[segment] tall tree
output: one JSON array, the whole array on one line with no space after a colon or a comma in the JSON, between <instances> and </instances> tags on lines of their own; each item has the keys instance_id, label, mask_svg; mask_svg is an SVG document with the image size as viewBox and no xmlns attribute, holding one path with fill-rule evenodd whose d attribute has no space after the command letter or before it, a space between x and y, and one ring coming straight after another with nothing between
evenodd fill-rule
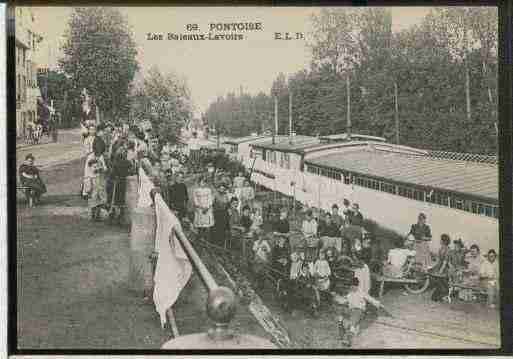
<instances>
[{"instance_id":1,"label":"tall tree","mask_svg":"<svg viewBox=\"0 0 513 359\"><path fill-rule=\"evenodd\" d=\"M180 135L181 129L188 123L193 121L193 110L190 91L185 80L173 73L163 74L156 67L152 67L148 72L141 84L133 90L134 92L132 99L132 110L134 121L150 120L152 124L153 129L159 134L159 138L163 143L168 141L172 143L176 143Z\"/></svg>"},{"instance_id":2,"label":"tall tree","mask_svg":"<svg viewBox=\"0 0 513 359\"><path fill-rule=\"evenodd\" d=\"M129 86L137 69L136 48L132 33L126 20L117 9L110 7L86 7L84 8L75 8L69 20L67 29L65 33L65 43L63 47L64 56L60 61L60 65L64 72L71 75L73 81L81 88L87 88L88 92L92 95L100 109L102 115L113 118L128 115L128 100Z\"/></svg>"}]
</instances>

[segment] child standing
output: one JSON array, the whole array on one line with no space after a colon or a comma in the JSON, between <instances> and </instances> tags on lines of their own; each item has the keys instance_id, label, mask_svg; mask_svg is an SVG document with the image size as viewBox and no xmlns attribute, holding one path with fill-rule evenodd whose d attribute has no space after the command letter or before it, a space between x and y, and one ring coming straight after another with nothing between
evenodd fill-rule
<instances>
[{"instance_id":1,"label":"child standing","mask_svg":"<svg viewBox=\"0 0 513 359\"><path fill-rule=\"evenodd\" d=\"M363 315L366 309L366 301L379 308L384 306L381 303L360 289L360 285L358 278L353 277L350 292L345 297L341 296L334 292L332 292L334 303L342 305L346 305L348 306L341 307L342 311L338 318L338 325L341 338L350 345L353 337L359 334L360 327L360 323Z\"/></svg>"},{"instance_id":2,"label":"child standing","mask_svg":"<svg viewBox=\"0 0 513 359\"><path fill-rule=\"evenodd\" d=\"M319 257L315 262L313 266L312 273L315 280L315 284L318 290L325 292L329 290L330 284L330 278L331 272L329 264L325 257L325 252L321 251L319 254Z\"/></svg>"},{"instance_id":3,"label":"child standing","mask_svg":"<svg viewBox=\"0 0 513 359\"><path fill-rule=\"evenodd\" d=\"M256 232L253 234L257 237L253 245L254 259L254 269L256 284L257 289L262 288L265 278L265 270L270 261L271 249L270 245L267 239L260 233Z\"/></svg>"},{"instance_id":4,"label":"child standing","mask_svg":"<svg viewBox=\"0 0 513 359\"><path fill-rule=\"evenodd\" d=\"M256 229L261 227L263 224L263 220L260 207L256 206L255 206L252 213L251 218L252 223L250 229L252 231L256 230Z\"/></svg>"}]
</instances>

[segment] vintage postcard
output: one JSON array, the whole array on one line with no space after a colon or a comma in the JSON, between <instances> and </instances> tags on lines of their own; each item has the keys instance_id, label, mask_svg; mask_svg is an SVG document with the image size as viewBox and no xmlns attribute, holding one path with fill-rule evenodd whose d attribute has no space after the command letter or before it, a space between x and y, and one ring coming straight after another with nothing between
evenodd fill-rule
<instances>
[{"instance_id":1,"label":"vintage postcard","mask_svg":"<svg viewBox=\"0 0 513 359\"><path fill-rule=\"evenodd\" d=\"M16 247L16 346L16 350L53 349L147 350L212 349L501 349L498 118L498 9L494 7L117 7L60 7L10 6L7 18L15 27L16 109L16 175L17 238Z\"/></svg>"}]
</instances>

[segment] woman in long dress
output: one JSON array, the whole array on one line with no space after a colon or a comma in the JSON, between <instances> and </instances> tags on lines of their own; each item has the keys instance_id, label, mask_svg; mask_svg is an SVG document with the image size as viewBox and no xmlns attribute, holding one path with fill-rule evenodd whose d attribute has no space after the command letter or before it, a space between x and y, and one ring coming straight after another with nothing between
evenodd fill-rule
<instances>
[{"instance_id":1,"label":"woman in long dress","mask_svg":"<svg viewBox=\"0 0 513 359\"><path fill-rule=\"evenodd\" d=\"M430 246L431 241L432 237L430 227L426 223L426 215L421 212L418 216L418 222L412 225L409 233L407 234L412 234L415 238L416 262L421 265L425 269L429 269L432 265Z\"/></svg>"},{"instance_id":2,"label":"woman in long dress","mask_svg":"<svg viewBox=\"0 0 513 359\"><path fill-rule=\"evenodd\" d=\"M241 200L242 206L248 205L251 209L255 196L255 193L253 188L250 184L248 180L245 180L242 188L241 195Z\"/></svg>"},{"instance_id":3,"label":"woman in long dress","mask_svg":"<svg viewBox=\"0 0 513 359\"><path fill-rule=\"evenodd\" d=\"M193 194L193 202L195 209L194 221L194 225L198 230L199 236L205 238L205 239L209 237L209 233L211 228L214 224L214 219L212 205L213 207L213 197L212 190L207 186L205 177L201 177L199 183L198 187L194 189Z\"/></svg>"},{"instance_id":4,"label":"woman in long dress","mask_svg":"<svg viewBox=\"0 0 513 359\"><path fill-rule=\"evenodd\" d=\"M213 206L214 210L214 220L215 224L214 229L214 237L216 244L225 247L229 247L230 242L230 219L229 212L230 200L226 192L226 186L223 184L221 184L215 197Z\"/></svg>"},{"instance_id":5,"label":"woman in long dress","mask_svg":"<svg viewBox=\"0 0 513 359\"><path fill-rule=\"evenodd\" d=\"M39 202L40 198L42 194L46 193L46 187L41 178L39 172L38 168L34 166L35 157L31 154L28 154L25 158L24 163L20 166L19 171L19 176L21 185L30 188L26 193L27 199L31 200L30 199L31 195L36 203Z\"/></svg>"},{"instance_id":6,"label":"woman in long dress","mask_svg":"<svg viewBox=\"0 0 513 359\"><path fill-rule=\"evenodd\" d=\"M84 190L88 193L88 207L90 211L92 220L97 222L100 218L100 210L107 204L106 182L105 173L107 168L102 154L92 152L87 158L86 162L85 175L84 175L86 187Z\"/></svg>"}]
</instances>

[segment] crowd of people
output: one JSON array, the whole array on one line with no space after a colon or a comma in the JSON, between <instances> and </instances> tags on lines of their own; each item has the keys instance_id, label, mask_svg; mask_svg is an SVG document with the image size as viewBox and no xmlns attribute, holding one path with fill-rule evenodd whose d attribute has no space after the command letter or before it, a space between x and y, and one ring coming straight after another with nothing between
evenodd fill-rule
<instances>
[{"instance_id":1,"label":"crowd of people","mask_svg":"<svg viewBox=\"0 0 513 359\"><path fill-rule=\"evenodd\" d=\"M370 259L370 234L362 227L364 219L358 204L345 200L341 211L337 204L333 205L331 213L327 213L306 209L301 226L294 229L294 222L290 217L290 208L284 205L272 210L256 196L254 188L244 172L233 174L216 168L214 177L209 166L205 166L195 178L194 183L184 184L184 173L195 167L192 163L184 168L177 166L175 171L164 166L168 156L163 152L155 167L163 171L161 185L166 201L182 220L189 221L199 240L205 241L229 252L238 254L243 263L250 268L256 290L261 289L269 276L274 276L281 280L281 288L286 294L287 309L294 310L305 304L305 297L312 293L313 287L329 300L336 290L335 273L346 257L350 261L351 271L358 282L357 286L359 295L363 298L370 296L371 281L368 263ZM355 332L358 328L358 323L353 323L348 327Z\"/></svg>"},{"instance_id":2,"label":"crowd of people","mask_svg":"<svg viewBox=\"0 0 513 359\"><path fill-rule=\"evenodd\" d=\"M413 224L406 236L399 238L397 243L384 255L379 252L374 234L366 230L366 221L358 203L352 203L345 198L341 207L334 203L330 212L309 208L300 211L301 221L299 225L290 216L290 207L282 203L277 207L258 199L247 173L241 172L234 174L217 169L214 176L212 165L196 166L188 162L185 166L176 155L168 155L164 150L156 164L167 176L165 195L170 208L174 209L181 219L190 220L198 238L229 251L241 254L243 260L251 269L255 287L259 290L270 276L280 277L289 310L297 308L305 303L305 297L313 287L333 304L344 303L344 309L349 305L350 311L341 311L339 324L355 336L358 332L364 302L380 307L380 302L370 296L371 284L371 266L379 261L384 275L396 277L406 276L414 269L419 269L431 275L436 285L432 295L433 300L439 301L447 299L449 292L449 284L458 279L468 285L485 285L488 291L488 303L492 306L496 305L498 289L498 266L495 253L492 249L483 261L475 244L467 251L460 239L453 242L453 248L449 249L450 239L445 233L441 238L441 246L434 261L430 248L431 232L425 213L419 214L417 223ZM337 283L341 267L354 273L347 284L349 291L342 297L337 289ZM194 183L184 184L184 175L190 171L200 171ZM460 289L458 296L466 301L474 297L472 289Z\"/></svg>"},{"instance_id":3,"label":"crowd of people","mask_svg":"<svg viewBox=\"0 0 513 359\"><path fill-rule=\"evenodd\" d=\"M138 159L148 156L148 145L144 133L138 128L125 125L115 126L109 123L96 125L92 123L84 123L83 127L82 136L85 160L81 194L88 202L91 219L95 221L101 220L103 211L112 219L123 220L126 196L127 177L137 174L138 166Z\"/></svg>"},{"instance_id":4,"label":"crowd of people","mask_svg":"<svg viewBox=\"0 0 513 359\"><path fill-rule=\"evenodd\" d=\"M451 296L457 296L461 299L468 301L476 299L475 289L484 288L487 294L487 303L491 308L496 308L499 288L499 268L496 251L492 248L484 256L480 256L480 247L476 244L472 244L468 250L460 237L454 240L451 247L451 237L447 234L442 234L440 238L440 246L434 262L430 249L430 243L432 239L431 229L426 223L426 214L419 213L417 223L413 224L405 240L397 244L397 248L389 251L387 260L384 269L385 274L395 277L401 277L410 271L413 266L419 266L430 274L434 281L435 287L431 298L435 301L451 301ZM456 287L455 291L450 293L450 287Z\"/></svg>"},{"instance_id":5,"label":"crowd of people","mask_svg":"<svg viewBox=\"0 0 513 359\"><path fill-rule=\"evenodd\" d=\"M499 275L497 253L492 249L483 257L475 243L467 250L461 239L452 241L446 233L441 236L439 249L434 262L430 247L432 237L425 213L419 213L417 223L413 224L406 236L399 238L395 246L384 256L376 250L378 241L372 232L366 230L366 221L358 204L345 199L341 207L333 203L330 212L310 208L300 209L301 224L290 218L291 208L283 203L276 208L259 199L247 173L241 171L234 174L211 165L197 166L199 159L189 158L167 142L152 160L166 202L184 224L189 222L198 239L240 255L243 262L251 268L255 286L261 289L269 276L281 279L281 288L285 294L288 310L300 307L313 288L336 305L344 304L339 316L339 326L355 336L359 330L359 324L367 303L380 307L381 303L370 296L371 284L371 266L380 261L383 275L400 278L419 268L433 277L435 284L432 299L436 301L445 300L454 293L449 293L450 283L461 283L457 296L470 301L475 295L472 287L481 285L486 289L489 306L495 306L498 298L498 281ZM81 194L87 201L92 221L99 221L104 210L112 217L122 218L126 193L127 177L137 173L139 159L149 156L148 135L136 127L121 125L84 123L82 135L85 154L84 173ZM34 164L34 156L29 154L18 172L22 183L31 187L39 199L46 189ZM347 284L348 290L342 296L337 287L341 268L352 273Z\"/></svg>"}]
</instances>

